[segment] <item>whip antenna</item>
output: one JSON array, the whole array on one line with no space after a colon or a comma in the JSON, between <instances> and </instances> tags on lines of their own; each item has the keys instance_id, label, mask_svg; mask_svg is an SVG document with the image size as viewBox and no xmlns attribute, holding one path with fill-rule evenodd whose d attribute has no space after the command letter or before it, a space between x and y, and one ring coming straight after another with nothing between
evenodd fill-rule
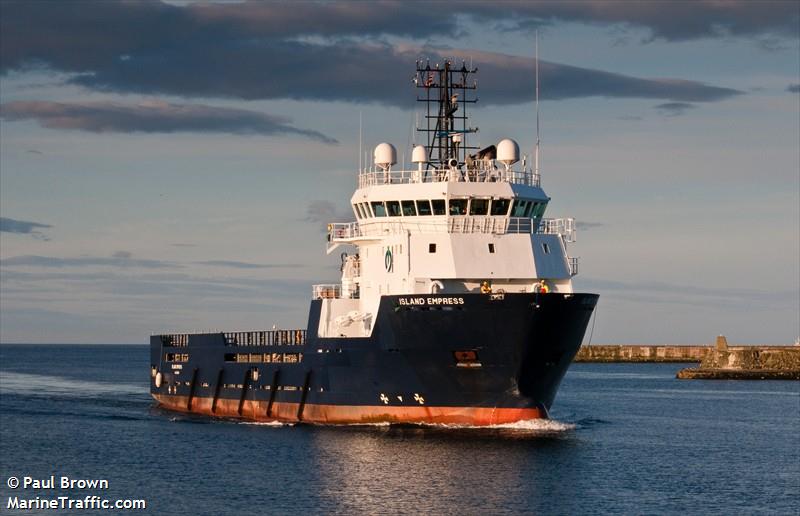
<instances>
[{"instance_id":1,"label":"whip antenna","mask_svg":"<svg viewBox=\"0 0 800 516\"><path fill-rule=\"evenodd\" d=\"M535 34L535 95L536 117L536 139L534 163L534 177L538 179L540 172L540 132L539 109L539 68L538 29Z\"/></svg>"}]
</instances>

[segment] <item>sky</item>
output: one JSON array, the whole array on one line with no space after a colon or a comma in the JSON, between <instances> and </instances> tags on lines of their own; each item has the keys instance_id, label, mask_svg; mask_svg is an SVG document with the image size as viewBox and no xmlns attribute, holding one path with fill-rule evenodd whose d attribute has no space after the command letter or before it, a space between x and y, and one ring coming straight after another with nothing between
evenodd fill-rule
<instances>
[{"instance_id":1,"label":"sky","mask_svg":"<svg viewBox=\"0 0 800 516\"><path fill-rule=\"evenodd\" d=\"M0 343L145 343L152 333L305 327L312 284L339 281L338 256L325 256L325 223L354 219L347 203L357 183L359 118L363 119L364 150L391 141L408 161L417 104L411 80L416 58L464 60L478 66L478 98L470 121L481 129L471 143L488 146L510 136L529 154L535 142L534 33L539 33L541 102L542 186L552 199L546 217L576 217L579 235L568 251L581 259L575 290L601 294L586 343L703 344L724 333L731 344L790 344L800 335L800 3L793 1L724 1L358 2L26 1L0 0Z\"/></svg>"}]
</instances>

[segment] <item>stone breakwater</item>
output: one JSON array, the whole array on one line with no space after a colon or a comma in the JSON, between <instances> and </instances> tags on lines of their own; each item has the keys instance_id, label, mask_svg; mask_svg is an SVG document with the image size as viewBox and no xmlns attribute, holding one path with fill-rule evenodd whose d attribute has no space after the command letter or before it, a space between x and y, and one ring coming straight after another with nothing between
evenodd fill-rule
<instances>
[{"instance_id":1,"label":"stone breakwater","mask_svg":"<svg viewBox=\"0 0 800 516\"><path fill-rule=\"evenodd\" d=\"M728 346L725 336L719 336L715 346L704 355L699 367L683 369L677 373L677 378L684 379L777 379L800 380L800 346Z\"/></svg>"},{"instance_id":2,"label":"stone breakwater","mask_svg":"<svg viewBox=\"0 0 800 516\"><path fill-rule=\"evenodd\" d=\"M682 346L678 345L660 345L656 346L642 345L591 345L582 347L573 361L577 362L612 363L627 362L639 363L648 362L691 362L696 363L701 362L708 352L713 348L709 345Z\"/></svg>"}]
</instances>

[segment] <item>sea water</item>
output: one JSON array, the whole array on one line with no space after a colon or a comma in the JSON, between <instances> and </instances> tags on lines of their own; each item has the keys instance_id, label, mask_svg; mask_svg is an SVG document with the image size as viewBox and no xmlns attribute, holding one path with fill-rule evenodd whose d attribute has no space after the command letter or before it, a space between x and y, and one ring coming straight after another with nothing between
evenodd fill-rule
<instances>
[{"instance_id":1,"label":"sea water","mask_svg":"<svg viewBox=\"0 0 800 516\"><path fill-rule=\"evenodd\" d=\"M682 364L574 364L565 377L549 419L481 429L435 425L426 427L382 425L339 427L246 423L177 414L155 408L149 394L149 349L144 346L62 346L2 345L0 357L0 513L51 514L55 513L110 514L109 510L18 510L8 505L12 498L146 500L146 509L123 511L132 514L518 514L797 514L800 510L800 382L676 380L675 374ZM105 480L107 487L60 488L62 476L75 481ZM31 489L31 480L46 481L53 477L54 488ZM9 488L9 478L29 479L28 487Z\"/></svg>"}]
</instances>

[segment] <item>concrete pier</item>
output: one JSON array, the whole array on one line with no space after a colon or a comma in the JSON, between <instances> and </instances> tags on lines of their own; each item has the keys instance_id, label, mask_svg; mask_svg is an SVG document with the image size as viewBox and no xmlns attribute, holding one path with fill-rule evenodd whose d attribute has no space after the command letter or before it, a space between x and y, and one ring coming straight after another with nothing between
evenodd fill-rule
<instances>
[{"instance_id":1,"label":"concrete pier","mask_svg":"<svg viewBox=\"0 0 800 516\"><path fill-rule=\"evenodd\" d=\"M687 368L678 372L677 378L684 379L777 379L800 380L800 346L728 346L726 338L720 335L717 339L716 344L703 358L698 368Z\"/></svg>"},{"instance_id":2,"label":"concrete pier","mask_svg":"<svg viewBox=\"0 0 800 516\"><path fill-rule=\"evenodd\" d=\"M573 361L578 362L613 363L621 363L630 362L635 363L658 362L691 362L696 363L701 362L707 353L713 348L709 345L659 345L655 346L643 345L591 345L582 347Z\"/></svg>"}]
</instances>

